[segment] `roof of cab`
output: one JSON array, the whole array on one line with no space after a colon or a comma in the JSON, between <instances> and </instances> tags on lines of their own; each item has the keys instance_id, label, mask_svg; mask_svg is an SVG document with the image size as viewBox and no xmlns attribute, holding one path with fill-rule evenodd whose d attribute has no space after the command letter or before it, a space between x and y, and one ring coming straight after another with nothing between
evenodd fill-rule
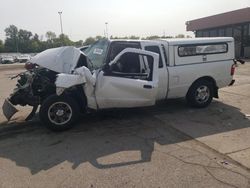
<instances>
[{"instance_id":1,"label":"roof of cab","mask_svg":"<svg viewBox=\"0 0 250 188\"><path fill-rule=\"evenodd\" d=\"M174 38L164 39L146 40L124 40L120 39L110 40L112 42L116 41L119 42L134 42L151 43L161 43L166 42L171 46L178 45L193 44L210 43L227 42L232 42L235 40L231 37L213 37L215 38L209 37L211 38Z\"/></svg>"}]
</instances>

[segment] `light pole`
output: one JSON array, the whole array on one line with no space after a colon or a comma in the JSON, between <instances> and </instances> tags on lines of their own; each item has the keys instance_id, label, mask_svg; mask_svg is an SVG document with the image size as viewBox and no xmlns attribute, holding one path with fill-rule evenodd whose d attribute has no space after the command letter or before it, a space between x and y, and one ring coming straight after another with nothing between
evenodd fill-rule
<instances>
[{"instance_id":1,"label":"light pole","mask_svg":"<svg viewBox=\"0 0 250 188\"><path fill-rule=\"evenodd\" d=\"M106 34L107 40L109 38L108 31L108 22L105 22L106 30Z\"/></svg>"},{"instance_id":2,"label":"light pole","mask_svg":"<svg viewBox=\"0 0 250 188\"><path fill-rule=\"evenodd\" d=\"M60 11L58 12L60 19L60 23L61 29L61 33L63 36L63 28L62 23L62 19L61 14L62 16L62 11Z\"/></svg>"}]
</instances>

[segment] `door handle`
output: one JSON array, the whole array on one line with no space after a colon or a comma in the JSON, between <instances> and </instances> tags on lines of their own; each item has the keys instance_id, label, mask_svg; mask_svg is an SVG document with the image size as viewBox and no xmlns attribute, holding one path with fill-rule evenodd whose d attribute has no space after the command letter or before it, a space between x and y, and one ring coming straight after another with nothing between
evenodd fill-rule
<instances>
[{"instance_id":1,"label":"door handle","mask_svg":"<svg viewBox=\"0 0 250 188\"><path fill-rule=\"evenodd\" d=\"M152 89L154 87L151 85L144 85L143 88L148 89Z\"/></svg>"}]
</instances>

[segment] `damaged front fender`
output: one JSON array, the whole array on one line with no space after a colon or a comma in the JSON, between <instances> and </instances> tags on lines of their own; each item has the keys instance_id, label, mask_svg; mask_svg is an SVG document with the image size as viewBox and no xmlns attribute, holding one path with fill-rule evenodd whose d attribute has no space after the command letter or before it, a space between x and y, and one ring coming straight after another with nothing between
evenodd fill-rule
<instances>
[{"instance_id":1,"label":"damaged front fender","mask_svg":"<svg viewBox=\"0 0 250 188\"><path fill-rule=\"evenodd\" d=\"M72 87L78 85L86 83L86 81L85 77L84 77L80 75L75 75L60 73L62 74L58 74L57 77L55 84L56 86L56 91L57 95L61 95L64 91L64 90Z\"/></svg>"},{"instance_id":2,"label":"damaged front fender","mask_svg":"<svg viewBox=\"0 0 250 188\"><path fill-rule=\"evenodd\" d=\"M96 109L97 107L94 90L96 82L96 72L92 74L88 68L84 66L81 67L74 70L73 74L63 74L65 73L58 74L55 82L56 88L56 92L58 96L62 95L66 89L68 89L78 85L82 85L87 99L87 104L89 108L91 108Z\"/></svg>"},{"instance_id":3,"label":"damaged front fender","mask_svg":"<svg viewBox=\"0 0 250 188\"><path fill-rule=\"evenodd\" d=\"M88 68L84 66L79 68L74 71L74 74L66 74L64 73L58 74L56 79L55 83L57 90L57 95L61 95L65 89L67 89L77 85L85 84L86 83L91 85L94 86L96 81L95 75L92 75Z\"/></svg>"}]
</instances>

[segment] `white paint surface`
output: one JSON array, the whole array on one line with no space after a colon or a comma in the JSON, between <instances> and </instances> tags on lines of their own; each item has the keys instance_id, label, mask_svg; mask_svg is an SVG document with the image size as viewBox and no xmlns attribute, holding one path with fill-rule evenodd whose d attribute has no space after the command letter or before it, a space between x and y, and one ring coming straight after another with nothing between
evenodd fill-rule
<instances>
[{"instance_id":1,"label":"white paint surface","mask_svg":"<svg viewBox=\"0 0 250 188\"><path fill-rule=\"evenodd\" d=\"M32 63L36 64L40 66L59 73L66 73L70 74L77 64L78 61L81 54L81 51L78 49L74 47L69 46L67 47L62 47L49 49L42 52L33 57L30 61Z\"/></svg>"}]
</instances>

